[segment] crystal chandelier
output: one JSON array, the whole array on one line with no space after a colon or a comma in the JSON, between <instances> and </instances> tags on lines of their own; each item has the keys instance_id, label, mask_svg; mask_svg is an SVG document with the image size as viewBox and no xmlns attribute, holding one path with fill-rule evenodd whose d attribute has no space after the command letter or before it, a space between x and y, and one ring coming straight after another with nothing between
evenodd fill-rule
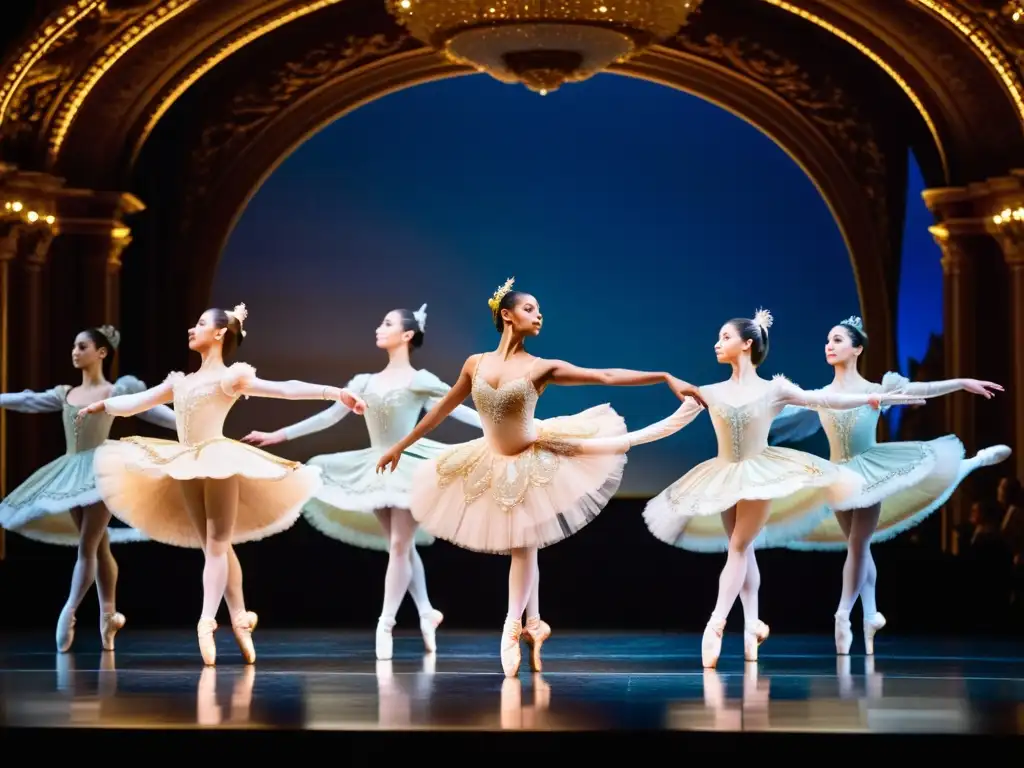
<instances>
[{"instance_id":1,"label":"crystal chandelier","mask_svg":"<svg viewBox=\"0 0 1024 768\"><path fill-rule=\"evenodd\" d=\"M389 12L416 38L444 54L450 61L473 67L504 83L520 83L543 96L568 82L580 82L640 52L652 44L676 34L703 0L387 0Z\"/></svg>"}]
</instances>

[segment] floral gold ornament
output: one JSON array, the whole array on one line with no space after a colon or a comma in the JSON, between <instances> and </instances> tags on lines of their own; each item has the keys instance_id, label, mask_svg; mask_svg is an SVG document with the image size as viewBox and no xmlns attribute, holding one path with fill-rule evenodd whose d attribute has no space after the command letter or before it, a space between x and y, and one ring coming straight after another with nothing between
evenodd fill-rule
<instances>
[{"instance_id":1,"label":"floral gold ornament","mask_svg":"<svg viewBox=\"0 0 1024 768\"><path fill-rule=\"evenodd\" d=\"M500 287L499 287L488 301L488 305L493 315L497 315L501 302L504 297L512 288L515 278L511 277Z\"/></svg>"},{"instance_id":2,"label":"floral gold ornament","mask_svg":"<svg viewBox=\"0 0 1024 768\"><path fill-rule=\"evenodd\" d=\"M414 37L444 54L452 62L473 67L505 83L519 83L544 96L566 83L583 81L615 64L638 54L651 45L675 35L704 0L386 0L389 11Z\"/></svg>"}]
</instances>

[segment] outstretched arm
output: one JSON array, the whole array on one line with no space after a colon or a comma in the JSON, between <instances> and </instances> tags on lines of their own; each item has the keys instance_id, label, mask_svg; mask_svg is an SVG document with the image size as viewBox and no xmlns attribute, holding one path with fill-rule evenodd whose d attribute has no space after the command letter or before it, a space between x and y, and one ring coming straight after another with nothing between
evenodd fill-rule
<instances>
[{"instance_id":1,"label":"outstretched arm","mask_svg":"<svg viewBox=\"0 0 1024 768\"><path fill-rule=\"evenodd\" d=\"M482 427L479 414L473 409L465 405L460 403L451 412L449 416L457 421L479 429L483 428ZM443 398L430 398L427 402L427 406L428 410L436 407L442 402Z\"/></svg>"},{"instance_id":2,"label":"outstretched arm","mask_svg":"<svg viewBox=\"0 0 1024 768\"><path fill-rule=\"evenodd\" d=\"M962 378L931 382L912 382L897 373L890 372L883 377L882 386L884 391L896 392L923 398L931 398L943 396L959 391L965 391L991 399L994 391L1003 392L1003 387L992 382L974 379Z\"/></svg>"},{"instance_id":3,"label":"outstretched arm","mask_svg":"<svg viewBox=\"0 0 1024 768\"><path fill-rule=\"evenodd\" d=\"M17 412L34 414L56 412L61 410L63 406L59 388L55 388L42 392L36 392L29 390L25 390L19 393L0 394L0 408L5 408Z\"/></svg>"},{"instance_id":4,"label":"outstretched arm","mask_svg":"<svg viewBox=\"0 0 1024 768\"><path fill-rule=\"evenodd\" d=\"M173 400L173 385L171 381L167 380L159 385L138 393L119 395L100 401L80 410L79 416L104 410L111 415L119 417L127 417L136 415Z\"/></svg>"},{"instance_id":5,"label":"outstretched arm","mask_svg":"<svg viewBox=\"0 0 1024 768\"><path fill-rule=\"evenodd\" d=\"M365 410L365 402L347 390L339 387L319 385L296 380L280 381L271 381L258 378L255 374L255 369L246 364L238 363L229 368L221 383L222 391L231 396L239 396L294 400L333 400L338 401L358 414Z\"/></svg>"},{"instance_id":6,"label":"outstretched arm","mask_svg":"<svg viewBox=\"0 0 1024 768\"><path fill-rule=\"evenodd\" d=\"M680 400L690 397L703 407L707 406L698 388L665 372L649 372L626 369L598 369L582 368L562 360L540 360L537 365L537 385L538 389L549 383L565 386L586 385L631 386L640 386L667 383Z\"/></svg>"},{"instance_id":7,"label":"outstretched arm","mask_svg":"<svg viewBox=\"0 0 1024 768\"><path fill-rule=\"evenodd\" d=\"M814 409L845 410L867 405L873 406L923 404L924 400L919 397L904 394L880 392L870 393L841 393L822 390L806 391L786 380L776 378L777 388L776 402L780 404L796 405Z\"/></svg>"}]
</instances>

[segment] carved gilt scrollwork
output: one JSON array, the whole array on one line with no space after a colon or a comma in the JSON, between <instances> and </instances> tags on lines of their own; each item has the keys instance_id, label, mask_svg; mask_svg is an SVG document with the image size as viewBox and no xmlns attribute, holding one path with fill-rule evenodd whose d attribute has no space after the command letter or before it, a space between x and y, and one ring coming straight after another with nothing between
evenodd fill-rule
<instances>
[{"instance_id":1,"label":"carved gilt scrollwork","mask_svg":"<svg viewBox=\"0 0 1024 768\"><path fill-rule=\"evenodd\" d=\"M870 120L862 116L852 97L827 76L814 80L799 63L758 43L740 37L728 40L716 33L694 36L686 29L671 42L672 47L722 65L760 84L788 102L819 128L858 179L876 214L880 231L885 231L889 217L887 205L887 163Z\"/></svg>"},{"instance_id":2,"label":"carved gilt scrollwork","mask_svg":"<svg viewBox=\"0 0 1024 768\"><path fill-rule=\"evenodd\" d=\"M290 105L331 80L358 67L396 52L411 41L407 34L397 28L390 32L332 42L306 52L298 60L289 62L269 72L242 89L228 104L226 109L215 122L207 124L201 134L197 148L191 153L189 181L185 205L185 223L187 227L197 202L209 192L211 183L225 158L233 157L236 149L248 143L252 137Z\"/></svg>"},{"instance_id":3,"label":"carved gilt scrollwork","mask_svg":"<svg viewBox=\"0 0 1024 768\"><path fill-rule=\"evenodd\" d=\"M77 76L87 68L94 55L124 28L151 8L161 3L150 0L107 0L93 5L61 34L50 41L44 55L38 58L22 76L10 98L0 126L0 147L5 157L28 160L32 154L49 120L56 110L61 100L70 90ZM47 22L52 26L65 18L59 14Z\"/></svg>"}]
</instances>

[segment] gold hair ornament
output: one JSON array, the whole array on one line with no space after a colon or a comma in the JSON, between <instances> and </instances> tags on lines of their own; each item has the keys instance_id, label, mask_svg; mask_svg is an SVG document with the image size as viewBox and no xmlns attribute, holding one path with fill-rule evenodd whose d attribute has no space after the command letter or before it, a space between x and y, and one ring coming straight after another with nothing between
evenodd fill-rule
<instances>
[{"instance_id":1,"label":"gold hair ornament","mask_svg":"<svg viewBox=\"0 0 1024 768\"><path fill-rule=\"evenodd\" d=\"M107 324L95 328L95 329L107 339L114 350L117 350L120 340L120 333L114 326Z\"/></svg>"},{"instance_id":2,"label":"gold hair ornament","mask_svg":"<svg viewBox=\"0 0 1024 768\"><path fill-rule=\"evenodd\" d=\"M500 287L497 290L488 301L488 305L492 311L492 315L497 316L502 299L511 291L515 278L511 277Z\"/></svg>"}]
</instances>

